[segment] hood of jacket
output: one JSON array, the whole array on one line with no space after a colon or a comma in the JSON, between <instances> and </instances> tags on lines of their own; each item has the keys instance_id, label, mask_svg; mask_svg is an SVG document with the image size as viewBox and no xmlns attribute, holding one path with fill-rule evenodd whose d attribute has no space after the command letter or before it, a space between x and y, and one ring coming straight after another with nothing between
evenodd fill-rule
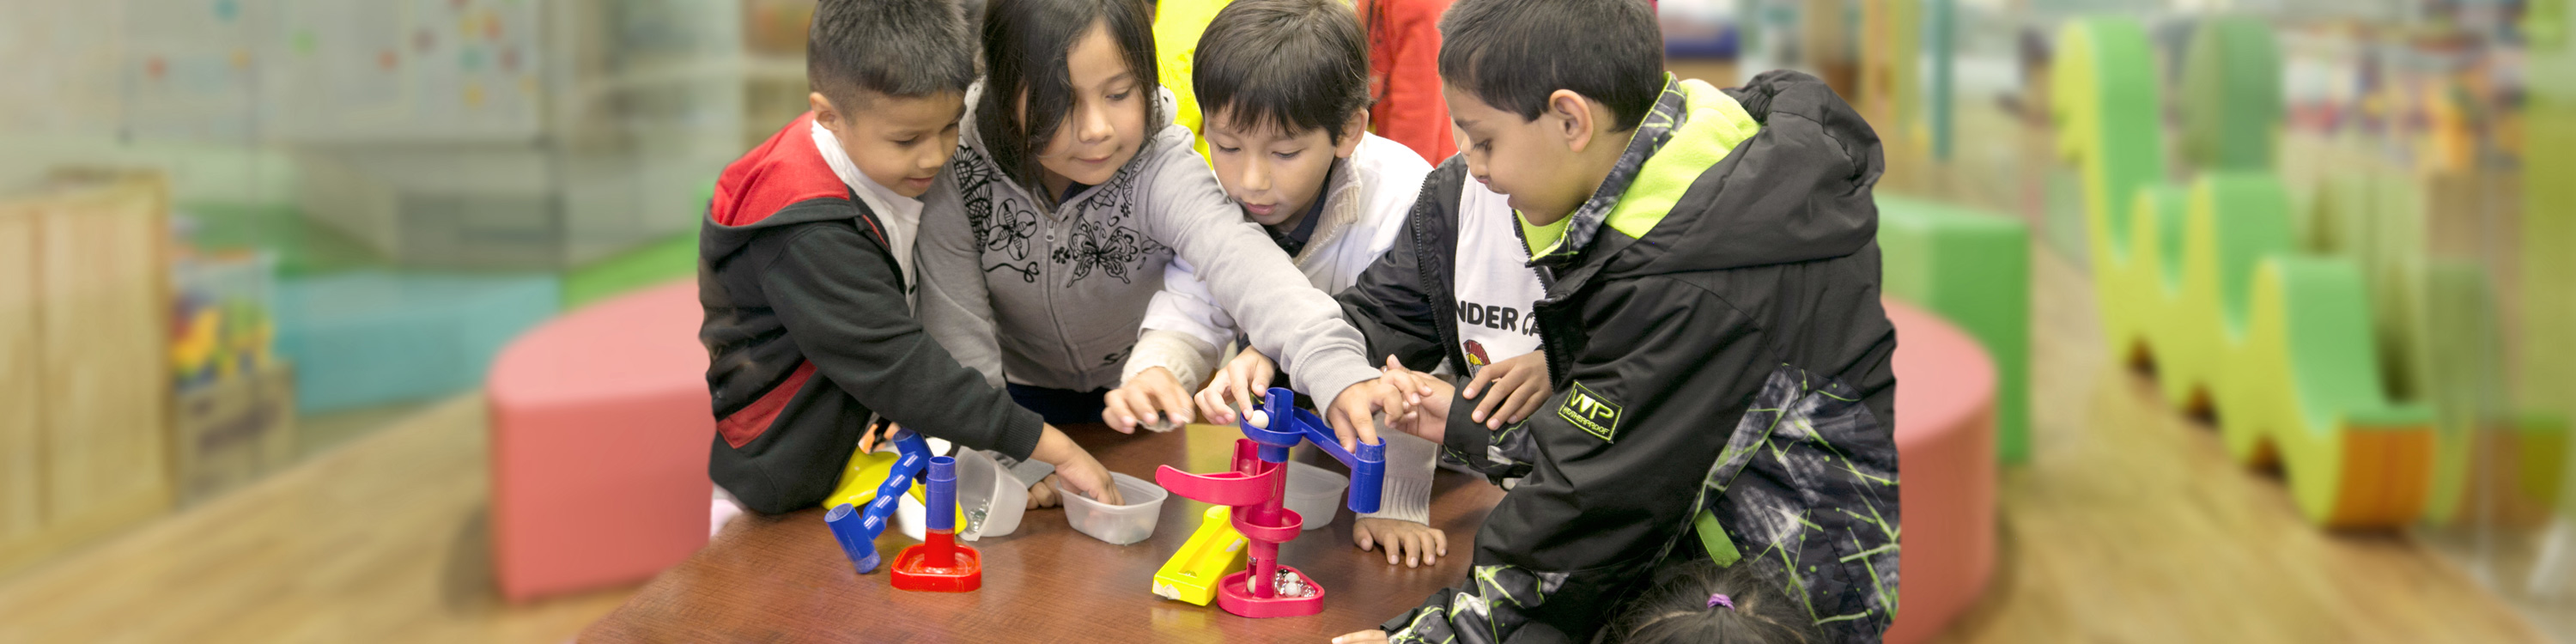
<instances>
[{"instance_id":1,"label":"hood of jacket","mask_svg":"<svg viewBox=\"0 0 2576 644\"><path fill-rule=\"evenodd\" d=\"M1818 78L1785 69L1761 74L1741 88L1718 89L1696 80L1677 83L1687 98L1682 122L1659 134L1642 127L1639 135L1662 134L1669 137L1635 170L1634 178L1605 216L1574 218L1566 234L1567 240L1592 239L1605 227L1623 234L1602 239L1590 254L1564 248L1551 255L1588 255L1604 278L1725 269L1810 261L1850 255L1874 240L1877 219L1870 189L1885 169L1877 136L1856 112Z\"/></svg>"}]
</instances>

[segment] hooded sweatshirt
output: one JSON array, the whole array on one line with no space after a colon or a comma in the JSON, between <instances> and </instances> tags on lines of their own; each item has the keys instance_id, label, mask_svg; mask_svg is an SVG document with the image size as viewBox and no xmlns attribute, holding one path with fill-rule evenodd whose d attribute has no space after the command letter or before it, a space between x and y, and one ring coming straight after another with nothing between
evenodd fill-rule
<instances>
[{"instance_id":1,"label":"hooded sweatshirt","mask_svg":"<svg viewBox=\"0 0 2576 644\"><path fill-rule=\"evenodd\" d=\"M1351 157L1334 161L1321 194L1320 210L1308 219L1316 228L1292 261L1308 283L1328 294L1345 289L1395 241L1397 229L1430 169L1413 151L1394 141L1364 132ZM1121 375L1121 381L1149 368L1164 367L1182 384L1200 383L1211 374L1219 349L1236 338L1236 322L1219 307L1187 262L1175 260L1166 274L1164 291L1154 295L1142 325L1144 330ZM1360 515L1365 518L1384 518L1426 523L1436 447L1409 435L1381 435L1388 451L1382 511Z\"/></svg>"},{"instance_id":2,"label":"hooded sweatshirt","mask_svg":"<svg viewBox=\"0 0 2576 644\"><path fill-rule=\"evenodd\" d=\"M1339 309L1329 296L1297 277L1297 266L1228 200L1208 164L1191 149L1192 134L1185 126L1167 125L1144 139L1134 157L1100 185L1081 189L1060 203L1038 197L1009 178L989 155L981 132L970 127L961 135L959 152L926 197L919 259L925 273L921 318L943 345L997 387L1005 382L1086 392L1117 386L1152 297L1162 291L1167 267L1178 257L1195 269L1219 308L1230 313L1257 347L1296 376L1298 389L1318 400L1333 401L1344 388L1379 375L1363 355L1359 334L1338 319ZM1167 92L1157 103L1163 123L1171 121L1172 102Z\"/></svg>"},{"instance_id":3,"label":"hooded sweatshirt","mask_svg":"<svg viewBox=\"0 0 2576 644\"><path fill-rule=\"evenodd\" d=\"M1835 641L1878 641L1896 608L1898 498L1893 423L1895 335L1879 303L1880 268L1871 187L1884 169L1875 135L1853 110L1812 76L1770 71L1739 89L1720 90L1698 81L1671 82L1598 191L1566 219L1560 236L1532 253L1546 290L1534 308L1555 394L1525 422L1492 433L1450 414L1443 453L1500 480L1519 477L1477 534L1469 578L1383 625L1396 642L1540 642L1589 640L1626 600L1637 597L1657 564L1700 558L1767 569ZM1448 264L1438 252L1459 242L1456 217L1494 214L1458 211L1466 167L1456 157L1434 171L1406 224L1405 238L1338 299L1372 346L1410 364L1461 360Z\"/></svg>"},{"instance_id":4,"label":"hooded sweatshirt","mask_svg":"<svg viewBox=\"0 0 2576 644\"><path fill-rule=\"evenodd\" d=\"M1025 460L1042 434L1042 421L948 355L911 314L910 231L918 205L867 180L808 113L725 169L700 234L699 293L705 316L699 337L711 356L707 379L718 427L708 464L710 478L755 512L778 513L814 506L832 492L864 429L883 419L961 444Z\"/></svg>"}]
</instances>

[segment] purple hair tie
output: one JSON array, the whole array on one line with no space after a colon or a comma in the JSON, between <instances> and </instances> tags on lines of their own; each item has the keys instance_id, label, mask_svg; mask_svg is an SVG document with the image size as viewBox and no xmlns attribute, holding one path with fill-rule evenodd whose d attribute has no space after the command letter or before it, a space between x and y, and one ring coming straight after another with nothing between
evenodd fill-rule
<instances>
[{"instance_id":1,"label":"purple hair tie","mask_svg":"<svg viewBox=\"0 0 2576 644\"><path fill-rule=\"evenodd\" d=\"M1727 595L1721 594L1712 594L1709 599L1707 605L1708 608L1715 608L1721 606L1730 609L1736 608L1733 602Z\"/></svg>"}]
</instances>

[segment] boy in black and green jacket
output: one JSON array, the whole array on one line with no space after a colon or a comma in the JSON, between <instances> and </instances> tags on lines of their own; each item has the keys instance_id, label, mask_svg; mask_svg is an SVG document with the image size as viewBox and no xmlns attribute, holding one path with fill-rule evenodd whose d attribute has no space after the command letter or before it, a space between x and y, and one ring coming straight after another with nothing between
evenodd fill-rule
<instances>
[{"instance_id":1,"label":"boy in black and green jacket","mask_svg":"<svg viewBox=\"0 0 2576 644\"><path fill-rule=\"evenodd\" d=\"M1895 336L1880 304L1876 215L1870 190L1884 168L1876 136L1848 105L1818 80L1795 72L1763 73L1744 87L1724 90L1693 80L1676 82L1662 68L1658 27L1644 0L1459 0L1442 20L1443 49L1438 57L1462 151L1429 177L1397 245L1338 297L1376 355L1393 354L1424 401L1403 429L1444 445L1445 457L1471 465L1511 489L1477 535L1470 577L1381 626L1336 641L1553 642L1591 640L1617 605L1643 590L1654 569L1702 558L1761 567L1836 641L1878 641L1897 609L1897 450L1892 439ZM1448 260L1462 239L1461 219L1512 217L1545 289L1532 308L1553 394L1527 421L1495 431L1460 417L1474 405L1440 380L1405 372L1459 359L1457 276ZM1469 178L1507 197L1508 206L1475 199Z\"/></svg>"}]
</instances>

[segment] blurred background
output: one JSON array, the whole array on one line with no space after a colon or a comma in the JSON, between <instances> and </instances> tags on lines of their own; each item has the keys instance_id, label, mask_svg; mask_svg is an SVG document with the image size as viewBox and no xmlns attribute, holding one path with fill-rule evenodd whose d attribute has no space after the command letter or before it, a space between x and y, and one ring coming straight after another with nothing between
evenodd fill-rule
<instances>
[{"instance_id":1,"label":"blurred background","mask_svg":"<svg viewBox=\"0 0 2576 644\"><path fill-rule=\"evenodd\" d=\"M717 170L804 110L803 42L810 0L0 0L0 419L0 641L564 641L706 539L704 355L693 343L695 232ZM1972 340L1921 372L1983 384L1942 390L1971 404L1899 431L1907 482L1906 609L1890 641L2576 642L2576 442L2576 15L2569 0L1662 0L1658 5L1672 71L1727 86L1765 69L1794 68L1823 76L1870 118L1889 162L1878 187L1888 296Z\"/></svg>"}]
</instances>

